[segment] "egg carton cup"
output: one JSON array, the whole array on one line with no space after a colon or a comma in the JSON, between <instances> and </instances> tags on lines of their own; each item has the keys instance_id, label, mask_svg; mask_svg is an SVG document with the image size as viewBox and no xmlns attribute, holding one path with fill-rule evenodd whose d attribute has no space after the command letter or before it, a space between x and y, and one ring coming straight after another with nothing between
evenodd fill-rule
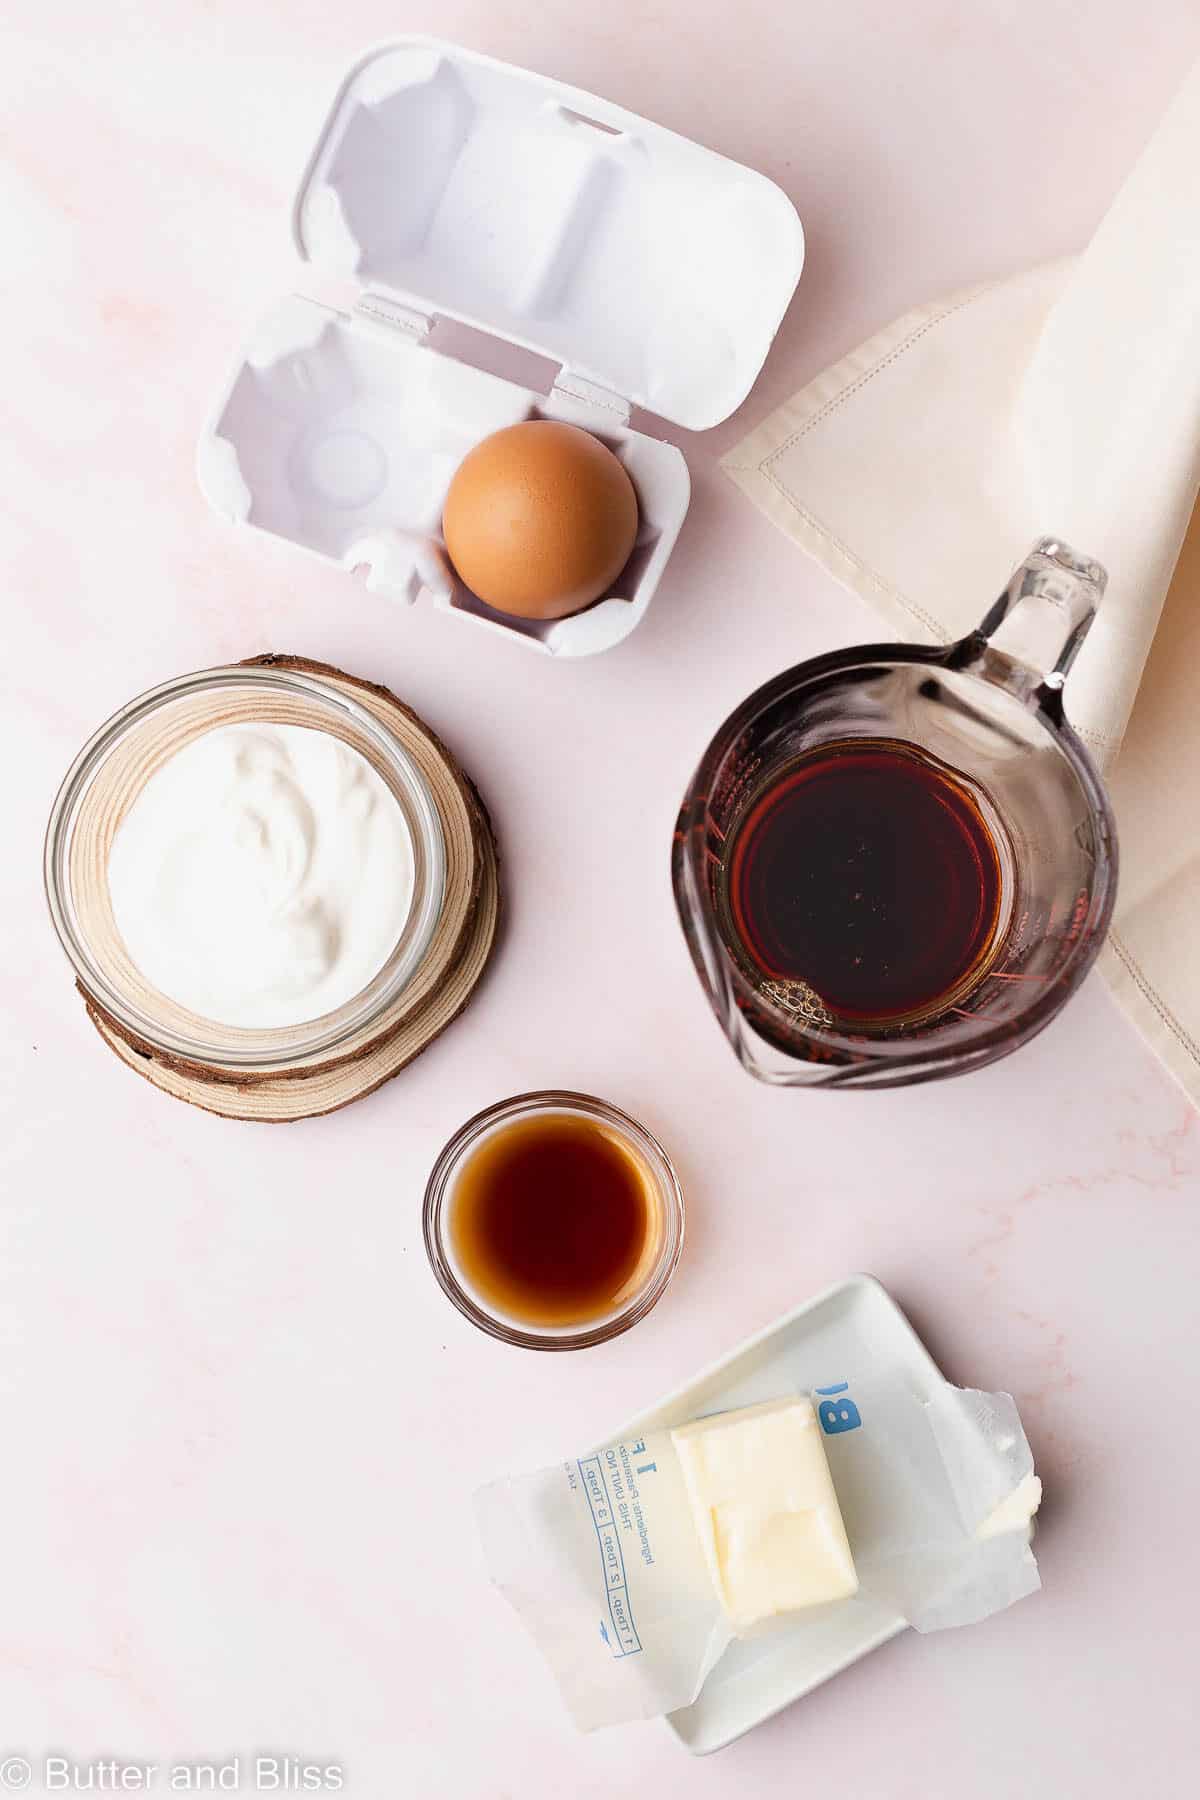
<instances>
[{"instance_id":1,"label":"egg carton cup","mask_svg":"<svg viewBox=\"0 0 1200 1800\"><path fill-rule=\"evenodd\" d=\"M367 588L409 604L425 593L438 608L560 658L594 654L627 638L649 606L687 512L691 484L681 450L630 425L634 405L692 431L718 424L743 401L757 375L801 272L805 241L792 202L767 178L580 90L433 39L407 38L365 57L342 84L303 177L293 212L294 241L303 260L358 290L345 311L297 294L274 305L253 332L205 427L197 450L200 485L216 511L366 576ZM611 589L586 610L559 621L518 620L491 609L458 578L446 555L439 521L452 474L478 441L507 425L546 417L587 428L620 458L637 492L641 525L629 561ZM559 364L554 384L544 393L444 354L428 338L440 316Z\"/></svg>"}]
</instances>

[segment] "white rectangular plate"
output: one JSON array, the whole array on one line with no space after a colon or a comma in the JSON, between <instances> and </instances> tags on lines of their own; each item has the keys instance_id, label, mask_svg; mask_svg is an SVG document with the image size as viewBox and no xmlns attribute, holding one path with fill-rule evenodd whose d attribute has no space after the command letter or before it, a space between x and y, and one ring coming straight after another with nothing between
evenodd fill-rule
<instances>
[{"instance_id":1,"label":"white rectangular plate","mask_svg":"<svg viewBox=\"0 0 1200 1800\"><path fill-rule=\"evenodd\" d=\"M790 1390L808 1390L861 1381L887 1367L902 1368L917 1393L931 1398L944 1381L940 1371L895 1301L875 1278L859 1274L824 1292L748 1340L679 1389L611 1434L611 1442L635 1437L647 1429L671 1427L705 1414L769 1399ZM720 1749L906 1628L904 1618L859 1596L765 1637L731 1645L693 1704L668 1715L667 1723L694 1755Z\"/></svg>"}]
</instances>

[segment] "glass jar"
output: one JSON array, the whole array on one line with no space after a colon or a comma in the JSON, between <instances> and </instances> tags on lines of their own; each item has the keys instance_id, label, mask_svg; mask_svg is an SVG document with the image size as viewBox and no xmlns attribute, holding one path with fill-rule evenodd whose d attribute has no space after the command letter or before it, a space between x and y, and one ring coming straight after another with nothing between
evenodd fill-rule
<instances>
[{"instance_id":1,"label":"glass jar","mask_svg":"<svg viewBox=\"0 0 1200 1800\"><path fill-rule=\"evenodd\" d=\"M44 858L45 885L52 920L88 1002L128 1044L203 1075L222 1073L230 1078L310 1073L365 1054L394 1029L398 1002L424 999L428 955L442 912L447 860L442 823L428 782L413 755L367 704L355 698L356 683L289 667L253 664L209 669L177 678L131 701L98 730L80 752L61 786L49 819ZM334 735L364 756L396 797L409 835L414 872L413 900L397 941L376 976L345 1005L320 1017L277 1030L230 1027L192 1013L146 982L128 956L114 921L107 879L108 857L119 825L146 781L184 745L218 726L267 723L307 727Z\"/></svg>"}]
</instances>

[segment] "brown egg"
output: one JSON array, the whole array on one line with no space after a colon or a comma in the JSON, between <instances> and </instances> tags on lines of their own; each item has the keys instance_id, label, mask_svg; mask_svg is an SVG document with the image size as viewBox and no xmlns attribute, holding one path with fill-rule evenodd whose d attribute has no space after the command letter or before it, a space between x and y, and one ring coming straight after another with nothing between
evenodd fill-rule
<instances>
[{"instance_id":1,"label":"brown egg","mask_svg":"<svg viewBox=\"0 0 1200 1800\"><path fill-rule=\"evenodd\" d=\"M462 580L483 601L502 612L530 619L558 619L588 606L618 577L632 550L638 526L637 500L632 482L618 458L592 434L566 423L536 419L505 428L486 438L468 453L453 477L443 511L443 531L449 557Z\"/></svg>"}]
</instances>

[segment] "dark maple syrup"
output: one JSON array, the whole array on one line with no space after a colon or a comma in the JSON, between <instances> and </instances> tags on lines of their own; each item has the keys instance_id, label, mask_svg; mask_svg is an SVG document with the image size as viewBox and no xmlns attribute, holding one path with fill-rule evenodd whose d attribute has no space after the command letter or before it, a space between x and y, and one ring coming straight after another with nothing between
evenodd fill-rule
<instances>
[{"instance_id":1,"label":"dark maple syrup","mask_svg":"<svg viewBox=\"0 0 1200 1800\"><path fill-rule=\"evenodd\" d=\"M812 991L823 1013L855 1027L890 1027L934 1016L972 992L993 962L1003 936L1004 879L998 844L973 790L946 765L920 749L897 741L864 739L826 744L779 770L748 804L730 836L725 855L723 907L739 958L764 982Z\"/></svg>"},{"instance_id":2,"label":"dark maple syrup","mask_svg":"<svg viewBox=\"0 0 1200 1800\"><path fill-rule=\"evenodd\" d=\"M605 1125L577 1114L549 1113L504 1125L482 1141L466 1158L456 1179L448 1217L449 1234L462 1276L487 1304L522 1322L545 1326L585 1323L611 1312L630 1291L650 1244L657 1200L652 1177L636 1153Z\"/></svg>"}]
</instances>

